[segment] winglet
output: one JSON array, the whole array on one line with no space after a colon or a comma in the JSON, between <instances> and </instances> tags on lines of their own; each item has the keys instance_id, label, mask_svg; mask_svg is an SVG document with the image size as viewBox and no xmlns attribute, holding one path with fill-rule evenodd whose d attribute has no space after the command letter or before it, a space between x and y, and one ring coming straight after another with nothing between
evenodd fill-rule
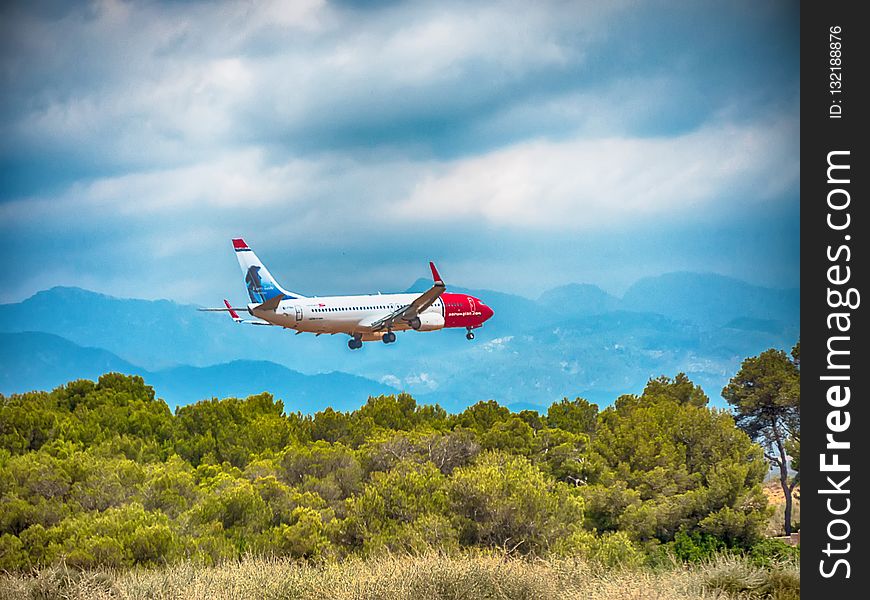
<instances>
[{"instance_id":1,"label":"winglet","mask_svg":"<svg viewBox=\"0 0 870 600\"><path fill-rule=\"evenodd\" d=\"M434 282L437 285L443 286L444 283L439 274L433 262L430 260L429 264L432 274Z\"/></svg>"},{"instance_id":2,"label":"winglet","mask_svg":"<svg viewBox=\"0 0 870 600\"><path fill-rule=\"evenodd\" d=\"M241 319L240 318L238 314L232 307L228 300L224 299L224 303L229 312L229 313L233 320L237 321Z\"/></svg>"}]
</instances>

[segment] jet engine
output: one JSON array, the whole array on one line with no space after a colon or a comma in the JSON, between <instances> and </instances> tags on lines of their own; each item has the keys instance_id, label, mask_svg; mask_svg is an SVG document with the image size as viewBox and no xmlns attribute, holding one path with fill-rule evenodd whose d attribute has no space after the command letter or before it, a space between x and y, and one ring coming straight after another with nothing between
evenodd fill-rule
<instances>
[{"instance_id":1,"label":"jet engine","mask_svg":"<svg viewBox=\"0 0 870 600\"><path fill-rule=\"evenodd\" d=\"M424 313L409 321L409 325L414 329L420 331L432 331L444 328L445 322L443 315L435 313Z\"/></svg>"}]
</instances>

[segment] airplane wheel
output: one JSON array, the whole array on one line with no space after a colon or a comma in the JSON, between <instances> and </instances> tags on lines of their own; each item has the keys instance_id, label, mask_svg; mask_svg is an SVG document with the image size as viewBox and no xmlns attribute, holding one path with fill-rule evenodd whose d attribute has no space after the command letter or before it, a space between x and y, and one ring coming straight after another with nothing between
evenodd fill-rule
<instances>
[{"instance_id":1,"label":"airplane wheel","mask_svg":"<svg viewBox=\"0 0 870 600\"><path fill-rule=\"evenodd\" d=\"M391 343L390 334L389 332L384 334L383 333L382 340L384 344L388 344Z\"/></svg>"},{"instance_id":2,"label":"airplane wheel","mask_svg":"<svg viewBox=\"0 0 870 600\"><path fill-rule=\"evenodd\" d=\"M389 332L389 339L390 343L392 343L396 341L396 334L393 332Z\"/></svg>"},{"instance_id":3,"label":"airplane wheel","mask_svg":"<svg viewBox=\"0 0 870 600\"><path fill-rule=\"evenodd\" d=\"M362 347L362 340L352 339L348 341L348 347L352 350L358 349Z\"/></svg>"},{"instance_id":4,"label":"airplane wheel","mask_svg":"<svg viewBox=\"0 0 870 600\"><path fill-rule=\"evenodd\" d=\"M473 340L475 337L474 333L470 331L468 331L466 335L467 340Z\"/></svg>"}]
</instances>

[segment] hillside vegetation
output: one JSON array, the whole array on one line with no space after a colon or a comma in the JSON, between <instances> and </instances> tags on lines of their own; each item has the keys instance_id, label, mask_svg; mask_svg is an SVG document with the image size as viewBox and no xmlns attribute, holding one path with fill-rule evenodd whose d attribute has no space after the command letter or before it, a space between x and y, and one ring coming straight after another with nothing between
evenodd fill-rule
<instances>
[{"instance_id":1,"label":"hillside vegetation","mask_svg":"<svg viewBox=\"0 0 870 600\"><path fill-rule=\"evenodd\" d=\"M312 416L284 413L283 405L268 394L197 402L171 412L140 377L106 374L97 382L78 380L51 391L0 397L0 569L12 571L57 564L80 568L150 566L184 563L217 564L247 556L285 557L313 562L391 554L420 555L436 551L447 556L492 549L516 556L578 558L605 565L655 564L671 555L688 560L702 559L719 550L734 549L762 559L787 556L787 549L772 546L761 535L771 515L761 485L768 466L759 447L737 428L730 413L707 407L707 395L684 376L651 380L641 396L623 396L605 410L580 398L552 404L544 415L533 411L512 412L493 401L479 403L454 416L435 405L418 405L410 395L372 397L355 412L322 411Z\"/></svg>"}]
</instances>

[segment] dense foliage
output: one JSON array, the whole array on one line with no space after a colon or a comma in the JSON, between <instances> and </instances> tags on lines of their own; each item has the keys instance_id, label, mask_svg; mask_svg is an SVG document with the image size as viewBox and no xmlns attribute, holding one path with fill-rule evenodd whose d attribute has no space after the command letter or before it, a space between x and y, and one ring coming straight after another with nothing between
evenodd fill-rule
<instances>
[{"instance_id":1,"label":"dense foliage","mask_svg":"<svg viewBox=\"0 0 870 600\"><path fill-rule=\"evenodd\" d=\"M15 570L62 561L74 566L156 565L187 558L210 563L254 553L316 560L351 555L496 547L524 554L579 555L607 563L636 562L663 547L687 556L707 546L752 548L769 514L760 486L767 468L761 448L736 426L730 413L707 407L707 396L684 375L651 380L641 396L623 396L605 411L581 398L554 403L544 415L531 410L514 413L493 401L479 403L454 416L437 406L420 406L408 395L372 397L354 412L285 413L283 403L266 393L242 399L204 400L172 411L141 378L111 373L94 382L79 380L50 391L0 397L0 569Z\"/></svg>"}]
</instances>

